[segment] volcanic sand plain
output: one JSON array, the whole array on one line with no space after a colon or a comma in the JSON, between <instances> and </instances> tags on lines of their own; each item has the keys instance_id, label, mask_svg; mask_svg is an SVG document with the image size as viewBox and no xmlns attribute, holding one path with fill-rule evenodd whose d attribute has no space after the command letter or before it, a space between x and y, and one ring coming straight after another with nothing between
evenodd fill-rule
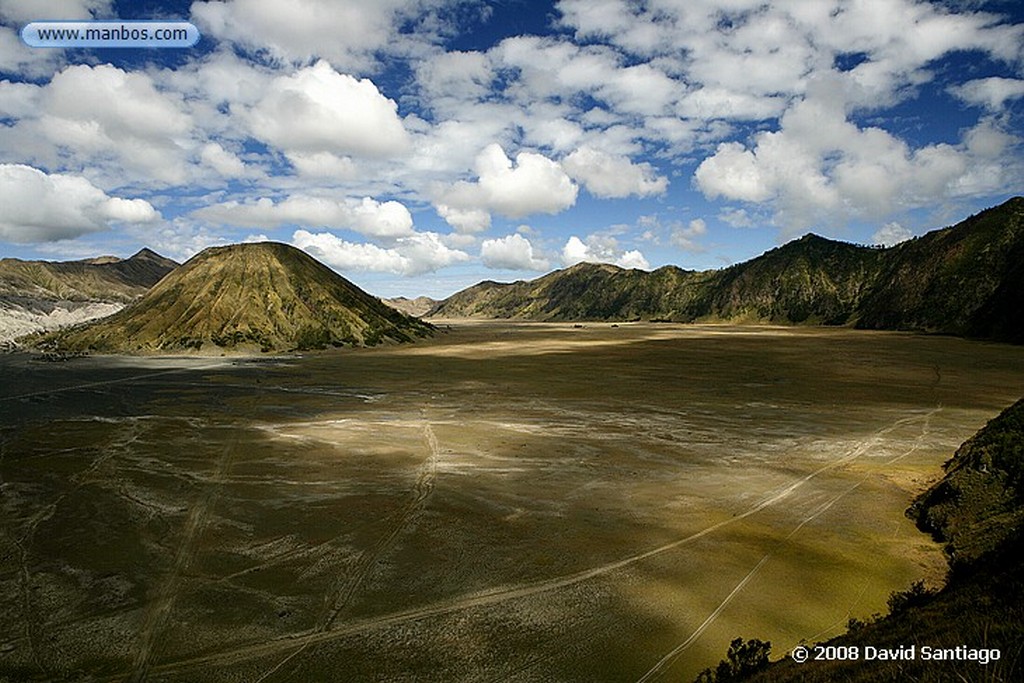
<instances>
[{"instance_id":1,"label":"volcanic sand plain","mask_svg":"<svg viewBox=\"0 0 1024 683\"><path fill-rule=\"evenodd\" d=\"M903 513L961 443L1024 392L1024 348L944 337L837 329L646 324L532 324L452 321L424 343L291 356L156 358L94 357L48 364L17 353L0 359L0 681L684 681L719 660L734 637L770 639L774 654L840 632L850 618L884 611L888 595L920 578L940 583L945 565L939 549Z\"/></svg>"}]
</instances>

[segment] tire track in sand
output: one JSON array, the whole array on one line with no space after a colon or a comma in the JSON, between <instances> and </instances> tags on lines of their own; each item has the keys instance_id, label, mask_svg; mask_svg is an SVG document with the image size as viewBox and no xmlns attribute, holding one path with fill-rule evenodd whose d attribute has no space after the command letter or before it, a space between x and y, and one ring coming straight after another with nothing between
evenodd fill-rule
<instances>
[{"instance_id":1,"label":"tire track in sand","mask_svg":"<svg viewBox=\"0 0 1024 683\"><path fill-rule=\"evenodd\" d=\"M0 513L0 526L4 535L8 537L17 550L17 573L22 617L24 622L24 637L8 640L3 643L5 647L20 641L27 642L32 659L41 672L52 675L52 669L45 651L49 642L46 638L52 626L41 612L33 585L32 572L29 567L30 550L38 528L53 517L64 500L79 491L101 467L139 438L140 428L138 422L128 422L129 429L116 428L104 447L96 449L98 453L83 470L71 476L68 480L73 486L61 493L24 522L24 528L19 535L5 515ZM6 436L0 443L0 466L6 455ZM0 467L0 484L3 484L2 471Z\"/></svg>"},{"instance_id":2,"label":"tire track in sand","mask_svg":"<svg viewBox=\"0 0 1024 683\"><path fill-rule=\"evenodd\" d=\"M317 630L324 631L329 630L349 602L360 590L376 566L394 546L398 539L422 512L434 488L439 456L439 445L431 425L425 422L423 427L424 439L428 448L428 456L419 469L416 479L412 488L412 496L400 512L394 525L369 549L362 554L352 576L330 600L327 615L322 618Z\"/></svg>"},{"instance_id":3,"label":"tire track in sand","mask_svg":"<svg viewBox=\"0 0 1024 683\"><path fill-rule=\"evenodd\" d=\"M294 634L266 641L182 659L153 667L153 671L168 674L179 673L200 667L221 666L289 652L297 648L341 639L353 635L470 609L489 606L571 586L624 568L698 540L721 529L751 516L782 501L805 484L824 473L848 465L876 445L881 438L902 425L921 419L920 414L897 420L862 442L850 453L838 459L827 463L803 476L744 511L677 540L604 564L574 573L526 584L496 587L417 608L354 621L329 631ZM936 409L928 413L929 417L940 409Z\"/></svg>"},{"instance_id":4,"label":"tire track in sand","mask_svg":"<svg viewBox=\"0 0 1024 683\"><path fill-rule=\"evenodd\" d=\"M835 504L858 488L872 476L868 474L818 507L808 516L803 519L777 544L777 548L763 556L757 564L741 580L699 627L682 643L667 654L640 678L636 683L646 683L664 675L671 664L703 634L733 599L773 555L779 551L783 545L791 539L807 524L816 519L833 507ZM924 423L920 434L916 437L913 445L905 452L885 462L886 466L895 464L918 450L921 446L923 440L930 432L931 417L941 410L940 405L923 416ZM903 424L907 424L917 418L905 418L878 432L871 439L870 444L877 444L883 437Z\"/></svg>"},{"instance_id":5,"label":"tire track in sand","mask_svg":"<svg viewBox=\"0 0 1024 683\"><path fill-rule=\"evenodd\" d=\"M157 594L150 604L145 614L138 638L138 645L133 662L131 675L128 680L132 683L140 683L146 680L151 668L151 660L157 638L162 634L179 590L182 576L194 559L198 551L198 542L207 524L211 510L220 495L221 485L233 462L239 443L239 437L235 437L219 458L217 470L209 482L207 491L190 509L185 522L172 568L160 586Z\"/></svg>"},{"instance_id":6,"label":"tire track in sand","mask_svg":"<svg viewBox=\"0 0 1024 683\"><path fill-rule=\"evenodd\" d=\"M307 637L331 632L331 628L353 598L358 594L376 566L394 546L398 539L423 511L434 488L440 451L438 440L429 422L424 421L423 432L429 455L420 467L411 491L411 498L401 510L395 523L372 547L362 553L352 575L325 598L325 610ZM254 683L261 683L282 668L285 664L305 651L314 642L310 641L303 643L293 652L258 678Z\"/></svg>"}]
</instances>

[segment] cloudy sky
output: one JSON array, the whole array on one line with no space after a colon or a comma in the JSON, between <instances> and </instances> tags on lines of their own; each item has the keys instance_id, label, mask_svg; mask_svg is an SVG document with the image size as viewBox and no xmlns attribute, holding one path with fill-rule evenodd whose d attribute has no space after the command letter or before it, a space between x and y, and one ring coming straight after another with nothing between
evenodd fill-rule
<instances>
[{"instance_id":1,"label":"cloudy sky","mask_svg":"<svg viewBox=\"0 0 1024 683\"><path fill-rule=\"evenodd\" d=\"M1019 0L559 0L242 0L186 2L91 0L0 0L0 256L59 259L111 254L126 256L145 245L181 261L209 245L270 238L303 248L376 295L443 296L483 279L526 279L585 259L647 269L670 263L701 270L736 263L809 231L849 241L890 244L944 225L1024 191L1024 11ZM85 18L190 20L203 33L199 44L188 49L74 50L26 47L17 33L30 20Z\"/></svg>"}]
</instances>

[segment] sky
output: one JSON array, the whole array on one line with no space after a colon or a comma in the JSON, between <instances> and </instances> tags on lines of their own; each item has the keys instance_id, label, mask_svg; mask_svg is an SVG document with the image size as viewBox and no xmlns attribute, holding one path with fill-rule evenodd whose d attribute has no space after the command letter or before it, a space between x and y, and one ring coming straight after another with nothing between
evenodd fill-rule
<instances>
[{"instance_id":1,"label":"sky","mask_svg":"<svg viewBox=\"0 0 1024 683\"><path fill-rule=\"evenodd\" d=\"M181 262L211 245L270 239L297 245L374 295L443 297L479 281L528 279L582 261L612 262L626 268L717 268L743 261L808 232L857 243L889 245L946 225L1024 192L1024 5L1017 0L558 0L245 0L209 1L0 0L0 257L72 259L108 254L125 257L146 246ZM29 21L62 19L183 20L198 26L202 38L192 48L72 49L27 47L18 34Z\"/></svg>"}]
</instances>

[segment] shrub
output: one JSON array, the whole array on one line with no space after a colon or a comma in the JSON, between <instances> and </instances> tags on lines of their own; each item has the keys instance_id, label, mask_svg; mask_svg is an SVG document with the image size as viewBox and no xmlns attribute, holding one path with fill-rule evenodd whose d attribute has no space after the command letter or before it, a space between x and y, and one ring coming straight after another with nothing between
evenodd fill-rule
<instances>
[{"instance_id":1,"label":"shrub","mask_svg":"<svg viewBox=\"0 0 1024 683\"><path fill-rule=\"evenodd\" d=\"M764 669L768 666L771 647L771 642L754 639L745 641L741 638L736 638L731 643L725 660L720 661L714 670L709 668L702 671L696 678L696 683L728 683L741 680L755 673Z\"/></svg>"},{"instance_id":2,"label":"shrub","mask_svg":"<svg viewBox=\"0 0 1024 683\"><path fill-rule=\"evenodd\" d=\"M909 608L927 603L934 594L934 591L926 587L923 581L919 580L912 583L909 589L905 591L891 593L887 603L889 608L890 614L894 614L904 611Z\"/></svg>"}]
</instances>

